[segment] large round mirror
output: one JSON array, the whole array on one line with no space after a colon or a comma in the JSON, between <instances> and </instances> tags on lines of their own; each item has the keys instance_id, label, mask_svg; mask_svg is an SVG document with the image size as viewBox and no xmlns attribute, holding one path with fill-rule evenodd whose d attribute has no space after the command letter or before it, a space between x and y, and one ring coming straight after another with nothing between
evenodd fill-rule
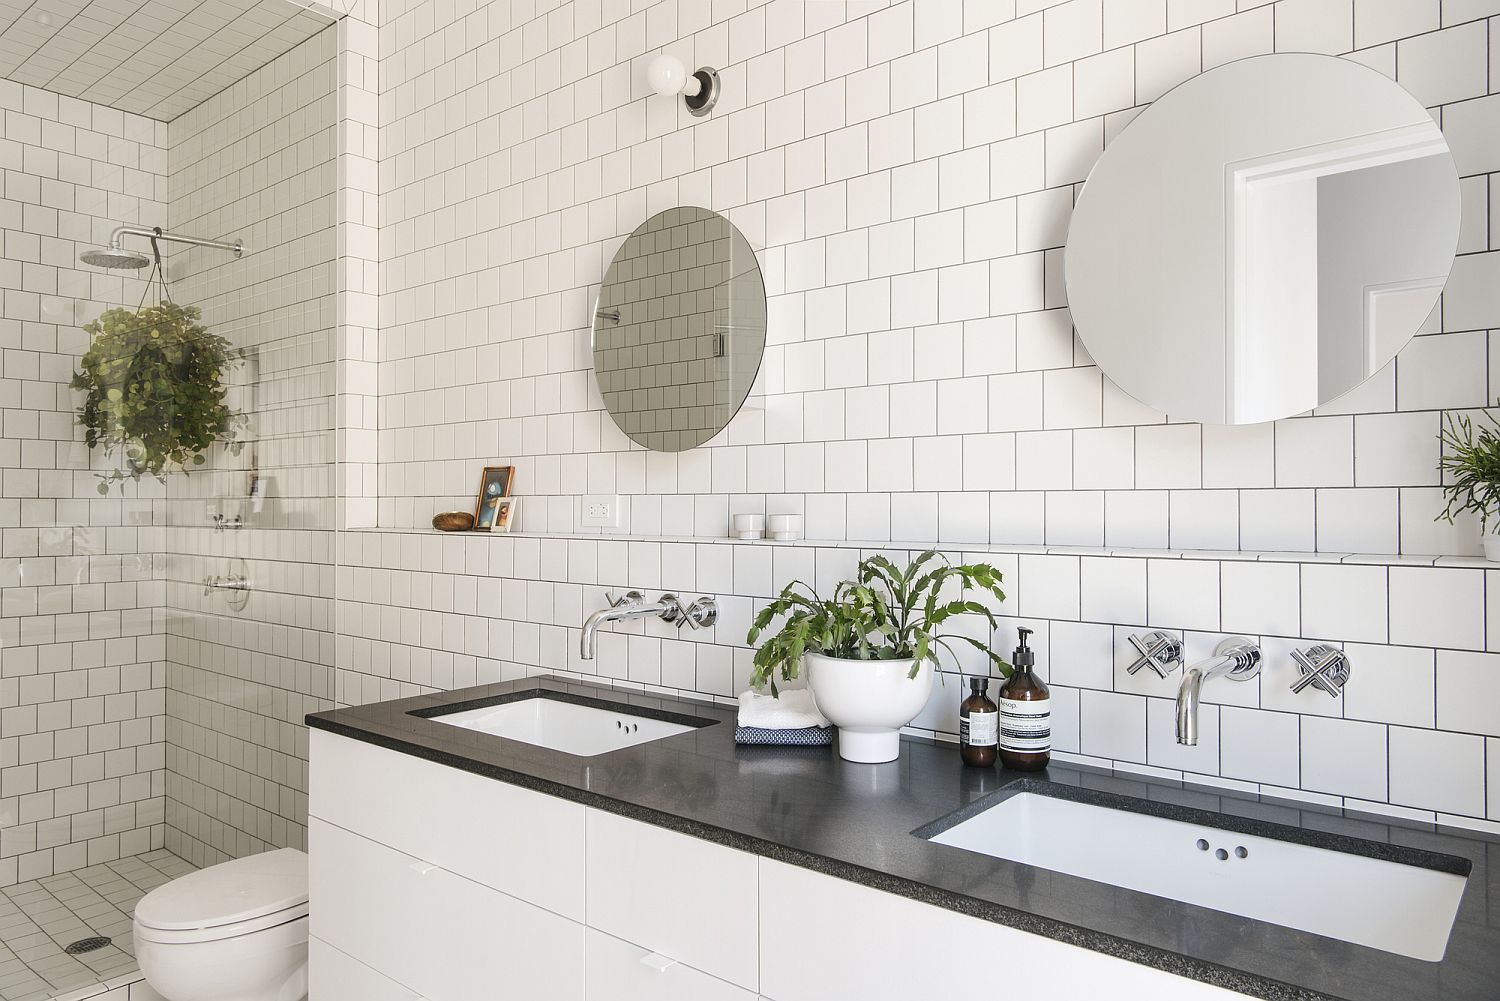
<instances>
[{"instance_id":1,"label":"large round mirror","mask_svg":"<svg viewBox=\"0 0 1500 1001\"><path fill-rule=\"evenodd\" d=\"M602 284L593 319L593 352L595 375L605 406L620 429L636 443L657 451L680 451L699 446L721 431L741 408L755 380L766 343L767 316L765 290L758 262L749 243L729 220L707 209L681 206L652 216L629 236L611 262Z\"/></svg>"},{"instance_id":2,"label":"large round mirror","mask_svg":"<svg viewBox=\"0 0 1500 1001\"><path fill-rule=\"evenodd\" d=\"M1068 302L1082 342L1106 375L1138 400L1175 418L1222 424L1256 423L1303 413L1349 392L1389 362L1431 314L1455 256L1460 222L1460 185L1447 145L1427 111L1404 89L1374 70L1349 61L1309 53L1254 57L1219 67L1177 86L1141 114L1107 147L1083 187L1071 221L1065 260Z\"/></svg>"}]
</instances>

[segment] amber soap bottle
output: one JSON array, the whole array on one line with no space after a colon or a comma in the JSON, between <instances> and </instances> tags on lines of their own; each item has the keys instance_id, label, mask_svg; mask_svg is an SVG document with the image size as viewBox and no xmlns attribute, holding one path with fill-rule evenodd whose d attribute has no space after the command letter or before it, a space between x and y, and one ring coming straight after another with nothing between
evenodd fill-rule
<instances>
[{"instance_id":1,"label":"amber soap bottle","mask_svg":"<svg viewBox=\"0 0 1500 1001\"><path fill-rule=\"evenodd\" d=\"M978 767L992 767L997 759L999 707L987 695L989 678L973 677L969 679L971 694L960 704L960 753L965 764Z\"/></svg>"},{"instance_id":2,"label":"amber soap bottle","mask_svg":"<svg viewBox=\"0 0 1500 1001\"><path fill-rule=\"evenodd\" d=\"M1035 653L1027 644L1032 630L1023 627L1018 629L1020 640L1012 659L1014 671L999 691L999 722L998 755L1004 767L1023 771L1038 770L1046 767L1050 759L1051 739L1050 690L1034 673Z\"/></svg>"}]
</instances>

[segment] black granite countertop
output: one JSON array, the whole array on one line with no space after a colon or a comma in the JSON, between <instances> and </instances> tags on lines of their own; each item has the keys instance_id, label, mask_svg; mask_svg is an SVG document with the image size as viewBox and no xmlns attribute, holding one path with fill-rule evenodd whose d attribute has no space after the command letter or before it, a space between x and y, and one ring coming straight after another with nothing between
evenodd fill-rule
<instances>
[{"instance_id":1,"label":"black granite countertop","mask_svg":"<svg viewBox=\"0 0 1500 1001\"><path fill-rule=\"evenodd\" d=\"M870 886L1271 1001L1335 998L1344 1001L1489 1001L1500 998L1500 839L1416 826L1055 764L1042 773L1020 773L964 768L955 747L904 740L900 760L882 765L844 763L833 748L759 748L734 745L734 711L700 702L542 677L308 715L308 725ZM1233 830L1471 873L1443 961L1427 962L931 842L911 833L1018 788L1130 808ZM573 701L601 699L646 715L695 717L713 724L639 746L583 758L426 719L435 711L522 698L539 689Z\"/></svg>"}]
</instances>

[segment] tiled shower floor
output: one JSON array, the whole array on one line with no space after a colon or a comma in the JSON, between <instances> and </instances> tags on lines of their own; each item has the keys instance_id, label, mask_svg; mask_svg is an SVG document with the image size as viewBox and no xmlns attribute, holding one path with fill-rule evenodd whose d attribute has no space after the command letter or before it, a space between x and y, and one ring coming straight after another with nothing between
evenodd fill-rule
<instances>
[{"instance_id":1,"label":"tiled shower floor","mask_svg":"<svg viewBox=\"0 0 1500 1001\"><path fill-rule=\"evenodd\" d=\"M131 929L133 907L146 892L196 867L163 849L145 854L0 888L0 998L4 1001L48 1001L55 998L84 998L137 977ZM63 951L73 941L100 935L112 938L112 944L75 957Z\"/></svg>"}]
</instances>

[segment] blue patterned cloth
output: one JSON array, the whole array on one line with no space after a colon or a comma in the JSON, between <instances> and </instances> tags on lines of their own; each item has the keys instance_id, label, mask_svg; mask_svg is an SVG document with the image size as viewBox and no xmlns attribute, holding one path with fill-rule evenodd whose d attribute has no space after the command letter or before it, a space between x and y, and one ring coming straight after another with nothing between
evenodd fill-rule
<instances>
[{"instance_id":1,"label":"blue patterned cloth","mask_svg":"<svg viewBox=\"0 0 1500 1001\"><path fill-rule=\"evenodd\" d=\"M835 727L811 727L796 729L766 729L753 727L737 726L735 734L736 744L747 745L816 746L826 746L833 744Z\"/></svg>"}]
</instances>

